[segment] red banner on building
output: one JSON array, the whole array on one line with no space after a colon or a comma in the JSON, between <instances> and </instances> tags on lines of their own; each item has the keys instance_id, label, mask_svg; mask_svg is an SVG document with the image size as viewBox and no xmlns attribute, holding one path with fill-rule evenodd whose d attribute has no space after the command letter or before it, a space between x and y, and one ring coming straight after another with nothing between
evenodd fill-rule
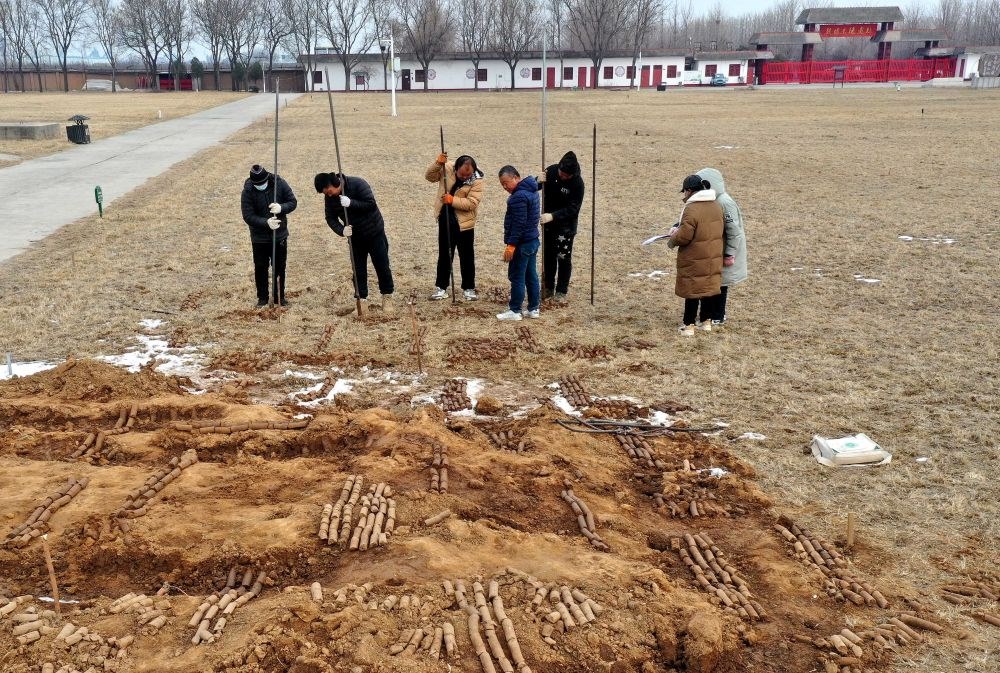
<instances>
[{"instance_id":1,"label":"red banner on building","mask_svg":"<svg viewBox=\"0 0 1000 673\"><path fill-rule=\"evenodd\" d=\"M865 23L863 24L820 25L820 34L823 39L830 38L863 37L872 38L877 32L877 24L871 23Z\"/></svg>"}]
</instances>

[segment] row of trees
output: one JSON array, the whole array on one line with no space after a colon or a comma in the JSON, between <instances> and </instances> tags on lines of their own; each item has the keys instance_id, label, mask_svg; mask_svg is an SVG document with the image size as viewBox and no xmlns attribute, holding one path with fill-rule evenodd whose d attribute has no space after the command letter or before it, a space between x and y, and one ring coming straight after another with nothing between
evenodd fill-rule
<instances>
[{"instance_id":1,"label":"row of trees","mask_svg":"<svg viewBox=\"0 0 1000 673\"><path fill-rule=\"evenodd\" d=\"M517 64L528 51L540 50L543 38L556 59L566 48L585 52L597 70L611 50L630 50L634 65L642 48L742 49L753 32L795 30L794 20L806 4L799 0L778 0L765 11L728 15L719 3L697 15L692 0L389 0L0 0L0 27L4 41L4 63L14 62L23 87L26 65L34 68L41 78L41 56L51 45L63 74L63 87L68 90L68 62L71 45L97 45L112 67L112 80L120 62L129 55L139 58L157 86L159 64L181 64L197 42L209 50L217 89L221 84L220 69L226 61L235 73L247 73L258 59L266 59L268 75L273 71L275 57L281 47L300 56L308 70L312 70L317 46L329 46L338 57L348 83L363 54L373 52L385 37L395 36L400 50L411 54L425 70L445 52L456 51L465 54L476 69L486 56L501 58L510 68L512 85ZM949 30L958 44L1000 44L1000 0L918 0L905 8L906 27L941 27ZM387 80L389 53L382 49L383 82ZM182 67L170 67L179 79ZM830 41L831 50L841 41Z\"/></svg>"}]
</instances>

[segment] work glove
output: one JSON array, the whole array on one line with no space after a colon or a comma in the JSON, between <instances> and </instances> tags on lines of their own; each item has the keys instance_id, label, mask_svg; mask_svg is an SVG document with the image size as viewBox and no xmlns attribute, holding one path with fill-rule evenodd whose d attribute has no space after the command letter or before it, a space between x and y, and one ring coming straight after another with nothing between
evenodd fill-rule
<instances>
[{"instance_id":1,"label":"work glove","mask_svg":"<svg viewBox=\"0 0 1000 673\"><path fill-rule=\"evenodd\" d=\"M542 213L540 220L541 224L547 224L553 221L553 215L550 213Z\"/></svg>"},{"instance_id":2,"label":"work glove","mask_svg":"<svg viewBox=\"0 0 1000 673\"><path fill-rule=\"evenodd\" d=\"M436 162L437 163L443 166L444 166L447 160L447 153L442 152L438 156Z\"/></svg>"},{"instance_id":3,"label":"work glove","mask_svg":"<svg viewBox=\"0 0 1000 673\"><path fill-rule=\"evenodd\" d=\"M503 261L509 263L512 259L516 250L516 246L512 245L507 245L504 252L503 257Z\"/></svg>"},{"instance_id":4,"label":"work glove","mask_svg":"<svg viewBox=\"0 0 1000 673\"><path fill-rule=\"evenodd\" d=\"M442 202L446 205L452 205L454 201L454 196L450 194L444 194L442 197Z\"/></svg>"},{"instance_id":5,"label":"work glove","mask_svg":"<svg viewBox=\"0 0 1000 673\"><path fill-rule=\"evenodd\" d=\"M351 203L351 199L345 195L341 194L339 198L340 200L340 205L345 209L349 208Z\"/></svg>"},{"instance_id":6,"label":"work glove","mask_svg":"<svg viewBox=\"0 0 1000 673\"><path fill-rule=\"evenodd\" d=\"M730 267L734 265L735 263L735 256L725 256L723 262L725 267Z\"/></svg>"},{"instance_id":7,"label":"work glove","mask_svg":"<svg viewBox=\"0 0 1000 673\"><path fill-rule=\"evenodd\" d=\"M281 213L281 208L280 204L276 203L271 203L269 206L270 213L273 215L277 215Z\"/></svg>"},{"instance_id":8,"label":"work glove","mask_svg":"<svg viewBox=\"0 0 1000 673\"><path fill-rule=\"evenodd\" d=\"M279 217L273 216L267 220L267 224L272 231L279 229L282 223Z\"/></svg>"},{"instance_id":9,"label":"work glove","mask_svg":"<svg viewBox=\"0 0 1000 673\"><path fill-rule=\"evenodd\" d=\"M351 237L353 233L353 228L351 225L347 225L343 227L343 235L346 239L347 238Z\"/></svg>"},{"instance_id":10,"label":"work glove","mask_svg":"<svg viewBox=\"0 0 1000 673\"><path fill-rule=\"evenodd\" d=\"M536 178L536 182L541 185L545 183L546 181L546 176L543 172L543 174L537 177Z\"/></svg>"}]
</instances>

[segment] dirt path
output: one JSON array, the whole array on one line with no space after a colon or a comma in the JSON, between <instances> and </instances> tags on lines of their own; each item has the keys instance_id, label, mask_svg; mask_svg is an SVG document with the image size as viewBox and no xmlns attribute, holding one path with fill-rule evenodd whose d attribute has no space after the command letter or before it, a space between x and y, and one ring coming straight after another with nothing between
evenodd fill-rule
<instances>
[{"instance_id":1,"label":"dirt path","mask_svg":"<svg viewBox=\"0 0 1000 673\"><path fill-rule=\"evenodd\" d=\"M175 164L218 142L273 110L274 98L261 94L181 118L160 123L0 170L0 189L9 213L16 213L16 217L8 218L0 227L0 263L24 251L31 243L47 236L66 224L97 211L93 189L98 185L102 188L105 207L121 196L168 169ZM295 99L297 94L284 95L282 104Z\"/></svg>"}]
</instances>

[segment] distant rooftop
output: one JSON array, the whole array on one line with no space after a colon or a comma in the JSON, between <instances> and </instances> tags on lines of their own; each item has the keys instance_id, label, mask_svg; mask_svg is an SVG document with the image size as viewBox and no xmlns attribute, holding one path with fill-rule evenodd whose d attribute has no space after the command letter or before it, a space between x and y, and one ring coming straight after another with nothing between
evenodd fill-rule
<instances>
[{"instance_id":1,"label":"distant rooftop","mask_svg":"<svg viewBox=\"0 0 1000 673\"><path fill-rule=\"evenodd\" d=\"M888 6L884 7L836 7L804 9L795 21L796 25L815 24L841 24L864 23L898 22L904 19L901 9L897 6Z\"/></svg>"}]
</instances>

